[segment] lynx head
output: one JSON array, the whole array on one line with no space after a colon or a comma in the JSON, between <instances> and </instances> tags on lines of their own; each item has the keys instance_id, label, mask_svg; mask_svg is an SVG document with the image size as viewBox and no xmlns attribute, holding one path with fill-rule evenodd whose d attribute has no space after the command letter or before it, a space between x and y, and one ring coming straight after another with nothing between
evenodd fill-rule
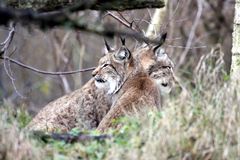
<instances>
[{"instance_id":1,"label":"lynx head","mask_svg":"<svg viewBox=\"0 0 240 160\"><path fill-rule=\"evenodd\" d=\"M118 49L113 49L108 45L106 41L105 40L105 44L107 51L103 57L99 60L99 64L96 69L92 72L92 74L95 80L95 84L97 88L106 90L108 95L109 94L115 94L121 87L125 81L128 75L129 68L131 68L133 63L133 59L131 53L125 45L125 39L121 38L122 46Z\"/></svg>"},{"instance_id":2,"label":"lynx head","mask_svg":"<svg viewBox=\"0 0 240 160\"><path fill-rule=\"evenodd\" d=\"M164 49L162 47L165 41L167 35L166 33L161 36L159 44L154 46L147 45L134 52L134 55L137 56L142 65L144 69L149 75L158 85L160 89L161 93L165 94L170 92L174 84L174 80L173 69L174 65L170 58L168 56Z\"/></svg>"}]
</instances>

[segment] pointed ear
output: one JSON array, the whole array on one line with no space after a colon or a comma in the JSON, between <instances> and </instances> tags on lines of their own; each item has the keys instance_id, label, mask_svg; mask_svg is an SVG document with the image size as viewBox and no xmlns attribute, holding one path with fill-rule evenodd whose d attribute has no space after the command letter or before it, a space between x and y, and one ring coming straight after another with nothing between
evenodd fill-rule
<instances>
[{"instance_id":1,"label":"pointed ear","mask_svg":"<svg viewBox=\"0 0 240 160\"><path fill-rule=\"evenodd\" d=\"M154 52L156 57L160 58L164 58L168 57L166 53L165 49L161 48L159 48L155 51L157 52Z\"/></svg>"},{"instance_id":2,"label":"pointed ear","mask_svg":"<svg viewBox=\"0 0 240 160\"><path fill-rule=\"evenodd\" d=\"M120 39L123 46L125 46L125 38L124 38L120 36Z\"/></svg>"},{"instance_id":3,"label":"pointed ear","mask_svg":"<svg viewBox=\"0 0 240 160\"><path fill-rule=\"evenodd\" d=\"M113 51L112 50L105 38L104 39L104 43L107 50L107 52Z\"/></svg>"},{"instance_id":4,"label":"pointed ear","mask_svg":"<svg viewBox=\"0 0 240 160\"><path fill-rule=\"evenodd\" d=\"M159 44L153 48L153 51L156 52L159 48L160 47L163 45L166 39L167 35L167 33L163 33L165 34L161 35L159 42Z\"/></svg>"},{"instance_id":5,"label":"pointed ear","mask_svg":"<svg viewBox=\"0 0 240 160\"><path fill-rule=\"evenodd\" d=\"M120 50L118 54L118 58L121 60L129 59L131 54L129 50L127 49L122 49L124 50Z\"/></svg>"},{"instance_id":6,"label":"pointed ear","mask_svg":"<svg viewBox=\"0 0 240 160\"><path fill-rule=\"evenodd\" d=\"M131 52L125 47L121 47L119 51L114 54L115 59L119 61L125 61L129 59L130 59L131 55Z\"/></svg>"}]
</instances>

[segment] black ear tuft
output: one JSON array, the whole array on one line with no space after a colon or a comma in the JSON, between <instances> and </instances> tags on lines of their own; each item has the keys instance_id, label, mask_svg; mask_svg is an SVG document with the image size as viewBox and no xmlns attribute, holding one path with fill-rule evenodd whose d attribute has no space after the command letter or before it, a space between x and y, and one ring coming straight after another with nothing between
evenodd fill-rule
<instances>
[{"instance_id":1,"label":"black ear tuft","mask_svg":"<svg viewBox=\"0 0 240 160\"><path fill-rule=\"evenodd\" d=\"M153 52L155 53L161 45L158 45L153 48Z\"/></svg>"},{"instance_id":2,"label":"black ear tuft","mask_svg":"<svg viewBox=\"0 0 240 160\"><path fill-rule=\"evenodd\" d=\"M160 43L162 43L162 45L165 41L167 36L167 32L166 32L161 36Z\"/></svg>"},{"instance_id":3,"label":"black ear tuft","mask_svg":"<svg viewBox=\"0 0 240 160\"><path fill-rule=\"evenodd\" d=\"M108 52L111 51L111 48L105 38L104 39L105 46Z\"/></svg>"},{"instance_id":4,"label":"black ear tuft","mask_svg":"<svg viewBox=\"0 0 240 160\"><path fill-rule=\"evenodd\" d=\"M163 45L165 41L167 36L167 32L162 35L161 36L159 42L159 44L153 48L153 50L155 53L157 49Z\"/></svg>"},{"instance_id":5,"label":"black ear tuft","mask_svg":"<svg viewBox=\"0 0 240 160\"><path fill-rule=\"evenodd\" d=\"M124 38L120 36L120 39L123 46L125 46L125 38Z\"/></svg>"}]
</instances>

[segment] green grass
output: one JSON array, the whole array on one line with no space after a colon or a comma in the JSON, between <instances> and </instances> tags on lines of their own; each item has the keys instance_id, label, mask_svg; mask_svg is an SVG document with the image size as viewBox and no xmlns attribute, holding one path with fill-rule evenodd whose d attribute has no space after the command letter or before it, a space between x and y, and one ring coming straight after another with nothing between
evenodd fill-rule
<instances>
[{"instance_id":1,"label":"green grass","mask_svg":"<svg viewBox=\"0 0 240 160\"><path fill-rule=\"evenodd\" d=\"M24 128L31 118L24 109L20 109L14 110L12 105L3 105L0 109L0 159L17 159L21 160L36 159L53 159L57 160L80 159L131 159L144 159L148 160L153 159L169 159L173 160L178 159L240 159L240 94L239 96L240 88L237 84L233 85L226 83L222 86L214 86L203 89L205 87L201 85L201 90L197 89L189 89L187 94L169 97L165 102L164 108L159 113L150 112L143 116L130 117L122 118L119 122L124 124L122 128L118 130L110 130L107 134L111 134L113 138L100 141L90 141L79 143L70 144L60 141L53 140L45 142L33 136ZM71 133L75 135L78 131L75 128ZM87 131L91 134L99 134L95 131Z\"/></svg>"}]
</instances>

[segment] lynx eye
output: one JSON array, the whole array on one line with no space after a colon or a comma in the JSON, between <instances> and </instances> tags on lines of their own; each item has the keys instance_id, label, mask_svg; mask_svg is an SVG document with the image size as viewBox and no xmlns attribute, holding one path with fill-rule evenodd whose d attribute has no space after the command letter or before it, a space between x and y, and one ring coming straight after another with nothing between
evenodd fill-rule
<instances>
[{"instance_id":1,"label":"lynx eye","mask_svg":"<svg viewBox=\"0 0 240 160\"><path fill-rule=\"evenodd\" d=\"M167 69L165 68L169 69L172 67L166 66L162 66L163 69Z\"/></svg>"},{"instance_id":2,"label":"lynx eye","mask_svg":"<svg viewBox=\"0 0 240 160\"><path fill-rule=\"evenodd\" d=\"M102 68L103 67L104 68L108 66L108 64L103 64Z\"/></svg>"}]
</instances>

